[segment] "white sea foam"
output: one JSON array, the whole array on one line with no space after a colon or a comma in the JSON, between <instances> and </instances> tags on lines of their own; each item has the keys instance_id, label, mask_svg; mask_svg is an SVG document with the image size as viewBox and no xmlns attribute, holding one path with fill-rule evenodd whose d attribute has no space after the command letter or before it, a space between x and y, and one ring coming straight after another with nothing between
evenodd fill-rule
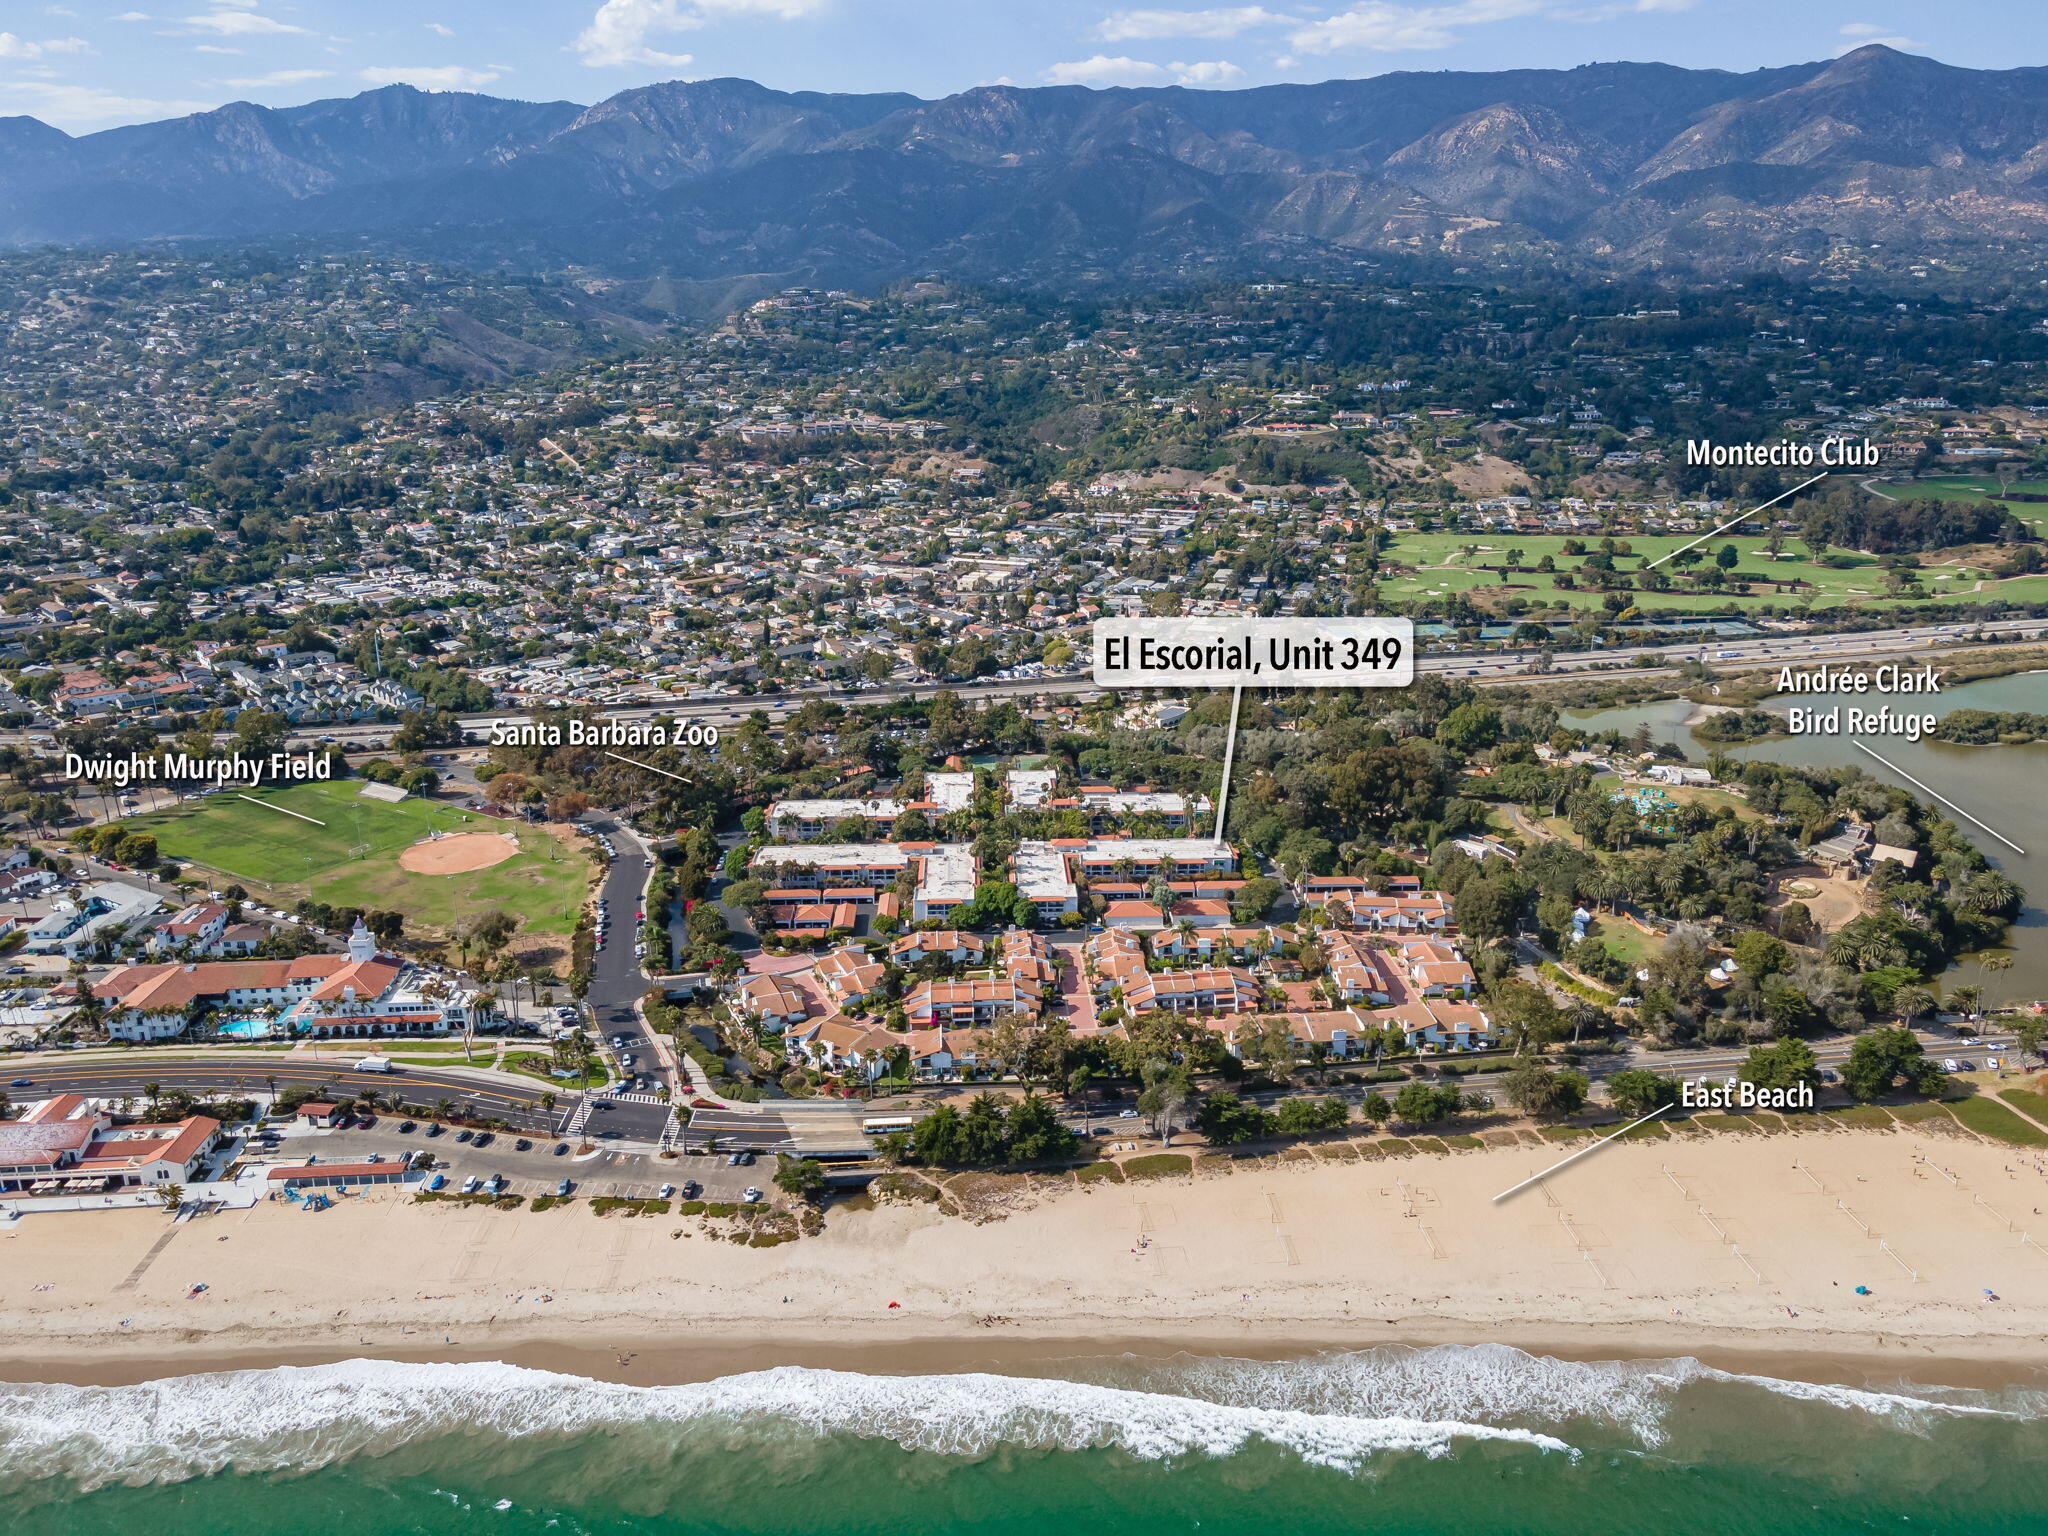
<instances>
[{"instance_id":1,"label":"white sea foam","mask_svg":"<svg viewBox=\"0 0 2048 1536\"><path fill-rule=\"evenodd\" d=\"M427 1365L357 1360L328 1365L202 1375L114 1388L32 1385L0 1386L0 1478L62 1477L86 1485L165 1482L232 1469L247 1472L301 1470L386 1452L432 1434L549 1435L650 1424L722 1423L735 1427L767 1420L811 1433L883 1438L922 1452L971 1456L1004 1446L1052 1449L1114 1448L1143 1459L1227 1455L1259 1440L1318 1465L1353 1470L1390 1451L1442 1456L1459 1440L1505 1441L1570 1455L1566 1442L1533 1430L1409 1416L1366 1416L1263 1407L1083 1382L984 1374L886 1376L786 1367L679 1386L634 1387L494 1363Z\"/></svg>"},{"instance_id":2,"label":"white sea foam","mask_svg":"<svg viewBox=\"0 0 2048 1536\"><path fill-rule=\"evenodd\" d=\"M1648 1444L1656 1442L1672 1395L1668 1369L1692 1362L1567 1361L1492 1345L1425 1347L1386 1346L1273 1361L1208 1358L1138 1365L1125 1383L1179 1392L1222 1403L1325 1414L1549 1425L1586 1421L1617 1424Z\"/></svg>"},{"instance_id":3,"label":"white sea foam","mask_svg":"<svg viewBox=\"0 0 2048 1536\"><path fill-rule=\"evenodd\" d=\"M1725 1372L1689 1361L1694 1379L1720 1381L1758 1387L1780 1396L1890 1418L1931 1421L1945 1416L2026 1419L2041 1417L2043 1403L2038 1392L2016 1391L2004 1395L1998 1403L1967 1402L1931 1396L1856 1388L1841 1385L1796 1381L1750 1374Z\"/></svg>"},{"instance_id":4,"label":"white sea foam","mask_svg":"<svg viewBox=\"0 0 2048 1536\"><path fill-rule=\"evenodd\" d=\"M1561 1431L1582 1422L1617 1426L1647 1447L1665 1443L1670 1409L1687 1386L1709 1383L1759 1389L1784 1398L1887 1418L1900 1428L1919 1428L1945 1417L2038 1418L2048 1415L2048 1398L2033 1390L1962 1394L1935 1388L1888 1391L1726 1372L1689 1357L1627 1361L1573 1361L1534 1355L1507 1345L1384 1346L1275 1361L1220 1358L1127 1362L1107 1373L1120 1384L1187 1394L1215 1402L1322 1414L1533 1425Z\"/></svg>"}]
</instances>

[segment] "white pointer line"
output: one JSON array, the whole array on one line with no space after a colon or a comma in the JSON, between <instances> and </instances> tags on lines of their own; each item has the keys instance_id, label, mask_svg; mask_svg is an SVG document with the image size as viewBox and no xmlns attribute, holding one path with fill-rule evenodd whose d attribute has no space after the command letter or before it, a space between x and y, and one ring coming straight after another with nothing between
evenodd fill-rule
<instances>
[{"instance_id":1,"label":"white pointer line","mask_svg":"<svg viewBox=\"0 0 2048 1536\"><path fill-rule=\"evenodd\" d=\"M1852 739L1853 744L1939 801L1998 839L2024 857L2026 850L1944 796L1879 754L1859 740Z\"/></svg>"},{"instance_id":2,"label":"white pointer line","mask_svg":"<svg viewBox=\"0 0 2048 1536\"><path fill-rule=\"evenodd\" d=\"M1224 826L1229 797L1236 739L1243 688L1238 686L1232 688L1232 702L1226 744L1226 752L1221 776L1213 838L1220 842L1224 835Z\"/></svg>"},{"instance_id":3,"label":"white pointer line","mask_svg":"<svg viewBox=\"0 0 2048 1536\"><path fill-rule=\"evenodd\" d=\"M694 782L685 777L621 755L610 751L604 751L603 755L639 768L676 779L681 782L688 783Z\"/></svg>"},{"instance_id":4,"label":"white pointer line","mask_svg":"<svg viewBox=\"0 0 2048 1536\"><path fill-rule=\"evenodd\" d=\"M1575 1161L1597 1150L1636 1127L1663 1114L1677 1105L1673 1104L1662 1105L1657 1109L1587 1147L1583 1148L1548 1168L1493 1197L1493 1202L1497 1203L1546 1178Z\"/></svg>"},{"instance_id":5,"label":"white pointer line","mask_svg":"<svg viewBox=\"0 0 2048 1536\"><path fill-rule=\"evenodd\" d=\"M1708 533L1648 563L1643 569L1652 569L1679 554L1689 550L1738 525L1757 513L1765 510L1826 476L1830 471L1824 470L1806 481L1741 514Z\"/></svg>"},{"instance_id":6,"label":"white pointer line","mask_svg":"<svg viewBox=\"0 0 2048 1536\"><path fill-rule=\"evenodd\" d=\"M268 802L263 801L252 796L238 793L237 797L275 811L307 821L313 824L325 826L325 822Z\"/></svg>"}]
</instances>

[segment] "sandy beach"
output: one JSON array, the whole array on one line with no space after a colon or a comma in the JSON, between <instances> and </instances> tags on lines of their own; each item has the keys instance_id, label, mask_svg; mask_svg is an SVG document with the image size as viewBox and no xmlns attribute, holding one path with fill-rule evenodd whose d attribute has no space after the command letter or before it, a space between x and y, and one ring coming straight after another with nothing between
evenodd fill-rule
<instances>
[{"instance_id":1,"label":"sandy beach","mask_svg":"<svg viewBox=\"0 0 2048 1536\"><path fill-rule=\"evenodd\" d=\"M1372 1344L1498 1341L1572 1358L1694 1354L1736 1367L1768 1358L1779 1375L1904 1374L1963 1386L2027 1377L2048 1364L2048 1253L2028 1231L2048 1236L2048 1169L2037 1154L1905 1130L1761 1135L1698 1132L1610 1147L1500 1205L1491 1197L1556 1160L1556 1149L1527 1147L1357 1162L1288 1161L1119 1185L1046 1187L1005 1218L974 1224L918 1204L834 1212L821 1235L763 1250L728 1241L729 1223L698 1218L597 1216L582 1205L536 1213L426 1204L384 1190L315 1215L280 1204L172 1225L158 1212L91 1213L26 1217L0 1237L0 1378L115 1382L196 1371L348 1358L497 1359L623 1380L688 1380L786 1362L875 1370L962 1369L1116 1349L1271 1354Z\"/></svg>"}]
</instances>

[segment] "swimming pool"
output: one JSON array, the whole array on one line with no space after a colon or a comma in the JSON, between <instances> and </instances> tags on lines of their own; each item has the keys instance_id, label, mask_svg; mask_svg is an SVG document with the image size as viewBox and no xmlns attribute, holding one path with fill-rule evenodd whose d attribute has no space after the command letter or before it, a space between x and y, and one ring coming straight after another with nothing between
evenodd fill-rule
<instances>
[{"instance_id":1,"label":"swimming pool","mask_svg":"<svg viewBox=\"0 0 2048 1536\"><path fill-rule=\"evenodd\" d=\"M216 1032L223 1036L240 1039L260 1039L268 1037L274 1029L272 1021L263 1019L246 1018L226 1021L216 1024Z\"/></svg>"}]
</instances>

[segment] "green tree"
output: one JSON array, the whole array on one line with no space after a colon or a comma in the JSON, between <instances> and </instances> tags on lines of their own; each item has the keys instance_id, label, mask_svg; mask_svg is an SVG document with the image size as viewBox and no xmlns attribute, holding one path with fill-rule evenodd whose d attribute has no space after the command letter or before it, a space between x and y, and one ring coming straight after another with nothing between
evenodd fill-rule
<instances>
[{"instance_id":1,"label":"green tree","mask_svg":"<svg viewBox=\"0 0 2048 1536\"><path fill-rule=\"evenodd\" d=\"M1646 1069L1628 1069L1611 1075L1604 1081L1609 1099L1624 1118L1637 1119L1667 1105L1677 1104L1681 1088L1677 1080Z\"/></svg>"},{"instance_id":2,"label":"green tree","mask_svg":"<svg viewBox=\"0 0 2048 1536\"><path fill-rule=\"evenodd\" d=\"M1866 1102L1882 1096L1901 1083L1915 1091L1930 1095L1940 1094L1945 1085L1939 1066L1925 1057L1922 1043L1909 1029L1876 1029L1858 1037L1842 1070L1844 1085L1854 1098Z\"/></svg>"},{"instance_id":3,"label":"green tree","mask_svg":"<svg viewBox=\"0 0 2048 1536\"><path fill-rule=\"evenodd\" d=\"M827 1179L824 1168L816 1160L791 1158L785 1154L778 1154L778 1168L773 1180L776 1187L793 1196L814 1203L821 1198L827 1187Z\"/></svg>"},{"instance_id":4,"label":"green tree","mask_svg":"<svg viewBox=\"0 0 2048 1536\"><path fill-rule=\"evenodd\" d=\"M1502 1079L1502 1087L1510 1101L1525 1113L1540 1118L1566 1118L1583 1107L1590 1087L1589 1080L1578 1072L1554 1070L1533 1057L1520 1060Z\"/></svg>"},{"instance_id":5,"label":"green tree","mask_svg":"<svg viewBox=\"0 0 2048 1536\"><path fill-rule=\"evenodd\" d=\"M1410 1082L1397 1091L1391 1107L1394 1120L1417 1127L1430 1125L1456 1114L1464 1105L1464 1096L1456 1087L1431 1085L1420 1082Z\"/></svg>"},{"instance_id":6,"label":"green tree","mask_svg":"<svg viewBox=\"0 0 2048 1536\"><path fill-rule=\"evenodd\" d=\"M1788 1037L1769 1046L1752 1047L1747 1059L1738 1070L1739 1079L1759 1087L1777 1090L1797 1090L1802 1088L1817 1095L1820 1082L1820 1070L1814 1052L1803 1040Z\"/></svg>"},{"instance_id":7,"label":"green tree","mask_svg":"<svg viewBox=\"0 0 2048 1536\"><path fill-rule=\"evenodd\" d=\"M1342 1100L1334 1097L1319 1098L1291 1097L1281 1102L1275 1115L1277 1129L1284 1134L1298 1135L1342 1127L1349 1119L1349 1110Z\"/></svg>"},{"instance_id":8,"label":"green tree","mask_svg":"<svg viewBox=\"0 0 2048 1536\"><path fill-rule=\"evenodd\" d=\"M1272 1134L1276 1128L1276 1117L1262 1108L1245 1102L1236 1094L1227 1090L1218 1090L1207 1095L1195 1116L1194 1127L1213 1145L1236 1144Z\"/></svg>"}]
</instances>

